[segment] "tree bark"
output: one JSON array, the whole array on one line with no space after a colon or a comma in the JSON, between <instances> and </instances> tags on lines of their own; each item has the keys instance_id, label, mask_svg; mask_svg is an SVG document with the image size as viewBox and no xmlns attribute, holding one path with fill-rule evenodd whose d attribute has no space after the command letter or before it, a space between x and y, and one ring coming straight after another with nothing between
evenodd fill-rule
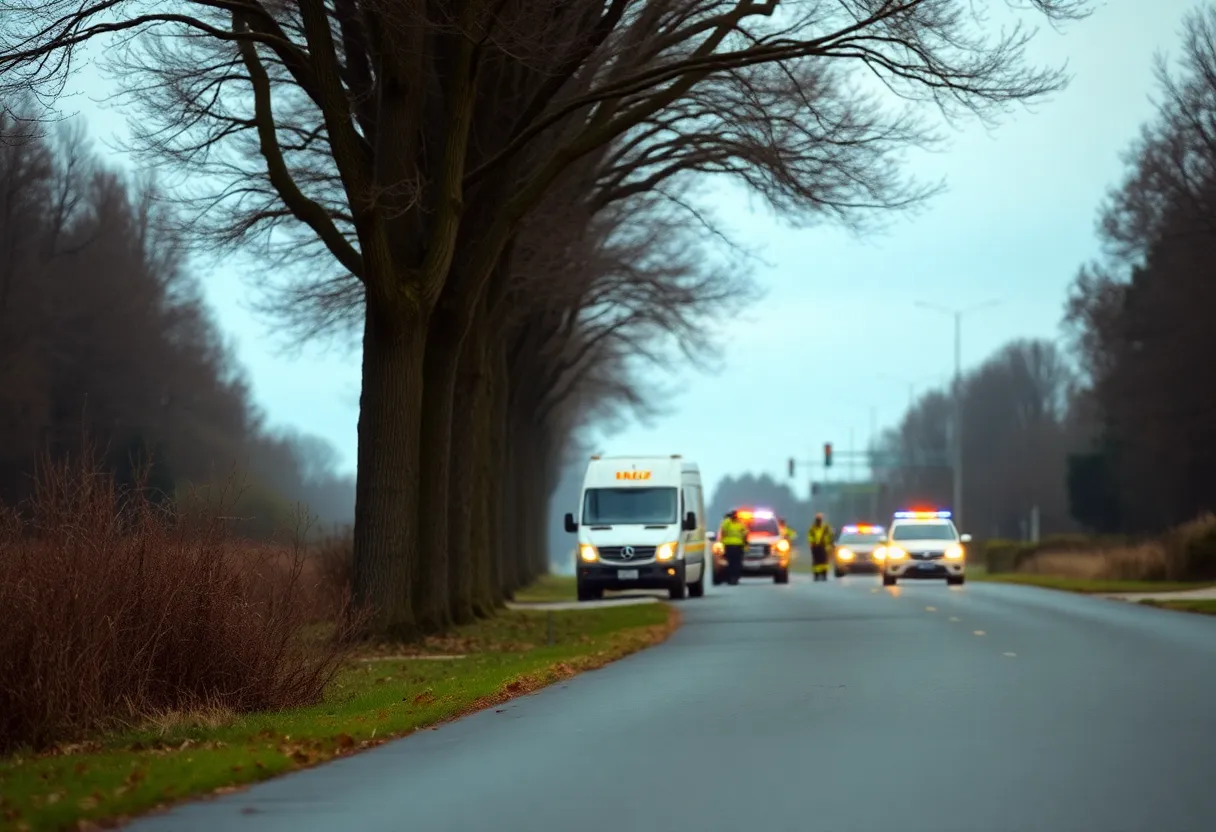
<instances>
[{"instance_id":1,"label":"tree bark","mask_svg":"<svg viewBox=\"0 0 1216 832\"><path fill-rule=\"evenodd\" d=\"M491 342L491 349L486 355L491 383L489 402L489 415L485 425L488 450L486 458L487 474L479 483L481 495L488 515L487 529L490 581L496 602L501 603L511 599L514 588L508 585L506 562L510 538L509 525L510 508L506 501L509 491L506 485L509 468L507 462L507 442L509 386L504 350L492 351L494 346L502 346Z\"/></svg>"},{"instance_id":2,"label":"tree bark","mask_svg":"<svg viewBox=\"0 0 1216 832\"><path fill-rule=\"evenodd\" d=\"M484 533L488 517L485 504L486 490L478 487L478 479L489 473L483 462L488 451L487 422L491 415L489 411L490 379L485 366L486 337L483 316L476 312L460 353L453 407L449 512L449 588L453 621L459 625L490 613L495 606L489 584L489 537Z\"/></svg>"},{"instance_id":3,"label":"tree bark","mask_svg":"<svg viewBox=\"0 0 1216 832\"><path fill-rule=\"evenodd\" d=\"M372 608L371 634L384 638L413 639L419 632L411 584L418 551L419 458L426 331L421 321L407 320L380 310L370 297L366 305L358 441L358 459L354 535L354 595L357 602Z\"/></svg>"},{"instance_id":4,"label":"tree bark","mask_svg":"<svg viewBox=\"0 0 1216 832\"><path fill-rule=\"evenodd\" d=\"M418 531L420 557L415 582L415 607L419 627L426 633L442 632L452 625L449 567L449 519L454 401L463 332L462 322L458 315L439 309L432 314L425 349L423 380L426 397L421 420Z\"/></svg>"}]
</instances>

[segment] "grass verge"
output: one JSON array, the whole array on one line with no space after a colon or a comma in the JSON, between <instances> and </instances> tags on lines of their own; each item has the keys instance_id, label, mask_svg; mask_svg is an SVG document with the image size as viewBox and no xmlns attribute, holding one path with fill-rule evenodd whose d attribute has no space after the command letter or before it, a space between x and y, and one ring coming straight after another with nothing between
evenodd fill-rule
<instances>
[{"instance_id":1,"label":"grass verge","mask_svg":"<svg viewBox=\"0 0 1216 832\"><path fill-rule=\"evenodd\" d=\"M1161 599L1143 599L1139 603L1149 606L1176 611L1212 615L1216 615L1216 599L1175 599L1171 600Z\"/></svg>"},{"instance_id":2,"label":"grass verge","mask_svg":"<svg viewBox=\"0 0 1216 832\"><path fill-rule=\"evenodd\" d=\"M986 573L968 569L969 580L1017 584L1089 594L1101 594L1131 592L1165 592L1191 590L1212 586L1212 582L1178 582L1079 578L1033 573Z\"/></svg>"},{"instance_id":3,"label":"grass verge","mask_svg":"<svg viewBox=\"0 0 1216 832\"><path fill-rule=\"evenodd\" d=\"M515 601L519 603L537 603L573 601L577 600L577 582L575 576L556 575L548 574L542 576L531 585L515 593Z\"/></svg>"},{"instance_id":4,"label":"grass verge","mask_svg":"<svg viewBox=\"0 0 1216 832\"><path fill-rule=\"evenodd\" d=\"M277 775L365 749L526 694L583 671L594 669L664 640L678 625L678 611L664 603L575 611L515 611L459 630L451 636L401 648L382 646L358 657L332 684L322 705L239 717L219 712L164 716L158 723L39 755L16 754L0 759L0 829L89 829L89 822L107 824L193 797L229 791ZM548 645L551 615L553 645Z\"/></svg>"}]
</instances>

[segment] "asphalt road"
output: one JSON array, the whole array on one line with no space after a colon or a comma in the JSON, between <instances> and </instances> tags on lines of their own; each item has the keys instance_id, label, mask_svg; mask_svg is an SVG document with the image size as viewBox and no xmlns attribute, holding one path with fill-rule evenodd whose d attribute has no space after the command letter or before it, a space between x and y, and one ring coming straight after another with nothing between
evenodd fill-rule
<instances>
[{"instance_id":1,"label":"asphalt road","mask_svg":"<svg viewBox=\"0 0 1216 832\"><path fill-rule=\"evenodd\" d=\"M704 598L683 602L684 627L666 644L505 706L330 764L133 824L140 831L298 832L320 831L671 832L1205 832L1216 829L1216 619L1026 587L978 584L953 589L936 582L882 590L869 576L816 585L800 575L786 587L764 582L710 588Z\"/></svg>"}]
</instances>

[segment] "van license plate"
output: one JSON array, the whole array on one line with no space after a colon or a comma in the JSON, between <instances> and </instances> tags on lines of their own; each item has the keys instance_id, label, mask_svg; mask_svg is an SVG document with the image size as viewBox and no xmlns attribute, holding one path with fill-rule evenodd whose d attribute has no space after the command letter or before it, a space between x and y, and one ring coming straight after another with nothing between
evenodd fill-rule
<instances>
[{"instance_id":1,"label":"van license plate","mask_svg":"<svg viewBox=\"0 0 1216 832\"><path fill-rule=\"evenodd\" d=\"M636 580L639 576L639 571L635 569L630 570L618 570L617 574L618 580Z\"/></svg>"}]
</instances>

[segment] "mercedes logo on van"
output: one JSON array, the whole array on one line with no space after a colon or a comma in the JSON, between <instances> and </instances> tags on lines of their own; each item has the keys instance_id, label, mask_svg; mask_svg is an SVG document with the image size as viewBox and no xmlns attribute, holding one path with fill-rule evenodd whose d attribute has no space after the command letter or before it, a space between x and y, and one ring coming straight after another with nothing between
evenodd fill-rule
<instances>
[{"instance_id":1,"label":"mercedes logo on van","mask_svg":"<svg viewBox=\"0 0 1216 832\"><path fill-rule=\"evenodd\" d=\"M626 560L632 559L635 555L635 551L634 547L630 546L626 546L622 548L621 553L622 558Z\"/></svg>"}]
</instances>

